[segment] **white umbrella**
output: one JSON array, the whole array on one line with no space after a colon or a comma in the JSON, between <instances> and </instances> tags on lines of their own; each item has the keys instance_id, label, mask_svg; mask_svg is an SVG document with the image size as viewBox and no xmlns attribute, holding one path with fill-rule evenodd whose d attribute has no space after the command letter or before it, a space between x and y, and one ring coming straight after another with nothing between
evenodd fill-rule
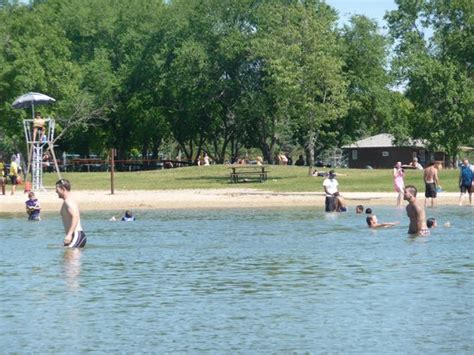
<instances>
[{"instance_id":1,"label":"white umbrella","mask_svg":"<svg viewBox=\"0 0 474 355\"><path fill-rule=\"evenodd\" d=\"M44 94L40 93L29 92L29 93L23 95L19 97L13 102L12 107L17 109L22 108L27 108L32 107L32 115L34 119L34 105L41 105L53 103L57 100L51 97Z\"/></svg>"}]
</instances>

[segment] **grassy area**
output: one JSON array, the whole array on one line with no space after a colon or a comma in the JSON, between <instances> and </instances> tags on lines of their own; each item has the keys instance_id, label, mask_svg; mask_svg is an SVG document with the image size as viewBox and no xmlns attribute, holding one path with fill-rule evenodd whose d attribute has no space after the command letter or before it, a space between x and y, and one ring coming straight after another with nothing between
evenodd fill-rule
<instances>
[{"instance_id":1,"label":"grassy area","mask_svg":"<svg viewBox=\"0 0 474 355\"><path fill-rule=\"evenodd\" d=\"M308 177L308 168L292 166L269 166L268 180L263 183L255 182L231 184L229 178L229 169L222 165L215 165L206 167L202 166L150 171L130 172L115 172L115 190L147 190L227 188L231 187L248 188L257 188L279 192L297 192L322 191L323 177ZM341 191L354 192L393 192L392 169L369 170L355 169L336 169L337 173L347 174L347 176L338 176ZM71 180L74 189L81 190L110 190L110 173L102 172L100 173L62 173L62 177ZM439 174L441 184L444 190L450 192L458 192L458 170L441 170ZM405 184L414 184L419 190L424 191L423 175L422 171L406 170ZM44 178L44 186L53 186L57 178L56 173L45 173Z\"/></svg>"}]
</instances>

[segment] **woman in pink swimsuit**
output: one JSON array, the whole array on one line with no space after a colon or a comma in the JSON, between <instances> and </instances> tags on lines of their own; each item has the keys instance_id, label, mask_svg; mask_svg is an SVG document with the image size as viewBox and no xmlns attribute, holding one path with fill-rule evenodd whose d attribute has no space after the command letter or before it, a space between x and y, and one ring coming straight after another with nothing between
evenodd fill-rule
<instances>
[{"instance_id":1,"label":"woman in pink swimsuit","mask_svg":"<svg viewBox=\"0 0 474 355\"><path fill-rule=\"evenodd\" d=\"M404 191L404 178L405 174L401 162L397 162L393 170L394 188L396 192L398 192L397 202L397 206L400 206L402 202Z\"/></svg>"}]
</instances>

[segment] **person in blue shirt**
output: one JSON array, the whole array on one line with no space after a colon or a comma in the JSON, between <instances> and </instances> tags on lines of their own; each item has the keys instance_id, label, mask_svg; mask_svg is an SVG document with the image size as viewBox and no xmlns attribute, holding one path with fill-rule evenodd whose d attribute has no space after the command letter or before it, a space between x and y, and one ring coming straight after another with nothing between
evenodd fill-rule
<instances>
[{"instance_id":1,"label":"person in blue shirt","mask_svg":"<svg viewBox=\"0 0 474 355\"><path fill-rule=\"evenodd\" d=\"M469 163L468 159L466 157L460 167L459 181L460 195L459 200L459 204L461 207L463 198L467 192L469 195L469 202L472 206L472 188L474 177L473 167Z\"/></svg>"},{"instance_id":2,"label":"person in blue shirt","mask_svg":"<svg viewBox=\"0 0 474 355\"><path fill-rule=\"evenodd\" d=\"M28 215L28 220L36 221L40 221L40 206L38 200L35 196L34 192L29 192L28 196L29 198L25 203L26 211Z\"/></svg>"},{"instance_id":3,"label":"person in blue shirt","mask_svg":"<svg viewBox=\"0 0 474 355\"><path fill-rule=\"evenodd\" d=\"M135 221L135 217L131 212L127 210L124 215L121 219L121 221Z\"/></svg>"}]
</instances>

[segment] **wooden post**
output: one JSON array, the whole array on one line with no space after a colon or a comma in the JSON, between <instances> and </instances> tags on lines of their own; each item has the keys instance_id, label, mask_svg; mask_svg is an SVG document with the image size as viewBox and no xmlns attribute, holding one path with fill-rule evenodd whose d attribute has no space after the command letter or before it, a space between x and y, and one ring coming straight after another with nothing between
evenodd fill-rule
<instances>
[{"instance_id":1,"label":"wooden post","mask_svg":"<svg viewBox=\"0 0 474 355\"><path fill-rule=\"evenodd\" d=\"M111 193L113 196L114 192L114 167L115 169L114 162L114 158L116 149L112 148L111 147L110 156L110 163L111 181Z\"/></svg>"}]
</instances>

